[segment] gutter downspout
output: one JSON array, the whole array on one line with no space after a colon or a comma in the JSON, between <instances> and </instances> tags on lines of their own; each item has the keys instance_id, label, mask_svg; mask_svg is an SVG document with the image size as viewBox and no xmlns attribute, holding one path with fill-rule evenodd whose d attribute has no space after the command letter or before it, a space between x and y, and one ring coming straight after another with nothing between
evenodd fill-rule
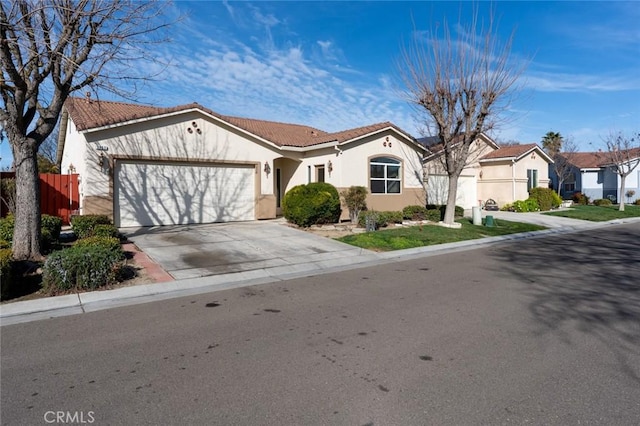
<instances>
[{"instance_id":1,"label":"gutter downspout","mask_svg":"<svg viewBox=\"0 0 640 426\"><path fill-rule=\"evenodd\" d=\"M515 159L512 159L512 202L515 202L516 200L516 188L515 169Z\"/></svg>"}]
</instances>

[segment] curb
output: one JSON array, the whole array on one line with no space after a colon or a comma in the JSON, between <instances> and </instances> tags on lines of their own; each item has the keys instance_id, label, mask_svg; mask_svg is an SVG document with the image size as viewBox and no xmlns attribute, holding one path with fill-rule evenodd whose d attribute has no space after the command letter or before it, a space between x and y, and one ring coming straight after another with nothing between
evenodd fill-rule
<instances>
[{"instance_id":1,"label":"curb","mask_svg":"<svg viewBox=\"0 0 640 426\"><path fill-rule=\"evenodd\" d=\"M290 279L306 277L361 268L394 262L469 250L502 242L544 237L552 235L575 233L587 229L597 229L613 225L640 222L640 218L630 218L551 229L428 246L388 252L377 253L362 249L357 257L353 258L344 257L299 264L252 270L234 273L192 278L176 281L158 265L159 272L157 276L158 282L114 289L73 294L4 304L0 306L0 326L15 324L62 316L91 312L117 307L144 303L255 285L271 283Z\"/></svg>"}]
</instances>

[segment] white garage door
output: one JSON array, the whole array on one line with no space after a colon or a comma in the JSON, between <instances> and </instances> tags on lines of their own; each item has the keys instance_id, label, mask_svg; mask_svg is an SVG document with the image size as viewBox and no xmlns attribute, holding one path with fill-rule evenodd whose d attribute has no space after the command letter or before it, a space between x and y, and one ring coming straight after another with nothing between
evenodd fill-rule
<instances>
[{"instance_id":1,"label":"white garage door","mask_svg":"<svg viewBox=\"0 0 640 426\"><path fill-rule=\"evenodd\" d=\"M220 166L149 162L117 162L115 170L114 193L115 204L114 217L116 225L122 227L206 223L251 220L255 219L254 182L254 166Z\"/></svg>"},{"instance_id":2,"label":"white garage door","mask_svg":"<svg viewBox=\"0 0 640 426\"><path fill-rule=\"evenodd\" d=\"M459 176L456 198L456 205L468 209L478 205L477 194L477 183L475 177L471 176ZM448 193L448 176L436 175L430 175L427 182L428 186L427 188L428 202L430 204L444 205L447 201Z\"/></svg>"}]
</instances>

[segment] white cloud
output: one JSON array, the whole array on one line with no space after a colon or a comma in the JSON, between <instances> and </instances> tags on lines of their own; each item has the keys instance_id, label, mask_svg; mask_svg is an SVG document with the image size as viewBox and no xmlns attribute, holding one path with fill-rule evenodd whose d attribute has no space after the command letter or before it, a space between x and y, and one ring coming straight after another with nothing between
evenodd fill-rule
<instances>
[{"instance_id":1,"label":"white cloud","mask_svg":"<svg viewBox=\"0 0 640 426\"><path fill-rule=\"evenodd\" d=\"M567 92L590 91L615 91L636 90L640 89L640 79L636 76L608 76L581 74L538 72L533 72L524 76L525 86L535 90L547 92Z\"/></svg>"}]
</instances>

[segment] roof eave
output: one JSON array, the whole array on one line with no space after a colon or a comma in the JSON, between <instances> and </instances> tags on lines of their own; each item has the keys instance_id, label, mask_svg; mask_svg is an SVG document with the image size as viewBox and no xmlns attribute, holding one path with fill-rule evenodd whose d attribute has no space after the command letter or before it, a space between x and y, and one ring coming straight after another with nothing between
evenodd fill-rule
<instances>
[{"instance_id":1,"label":"roof eave","mask_svg":"<svg viewBox=\"0 0 640 426\"><path fill-rule=\"evenodd\" d=\"M146 121L162 119L192 112L197 112L206 116L215 121L220 122L238 131L251 136L277 149L282 149L283 147L258 135L248 131L229 122L213 115L206 111L199 108L191 108L183 110L168 113L130 120L103 126L86 129L79 131L81 133L91 133L139 123Z\"/></svg>"}]
</instances>

